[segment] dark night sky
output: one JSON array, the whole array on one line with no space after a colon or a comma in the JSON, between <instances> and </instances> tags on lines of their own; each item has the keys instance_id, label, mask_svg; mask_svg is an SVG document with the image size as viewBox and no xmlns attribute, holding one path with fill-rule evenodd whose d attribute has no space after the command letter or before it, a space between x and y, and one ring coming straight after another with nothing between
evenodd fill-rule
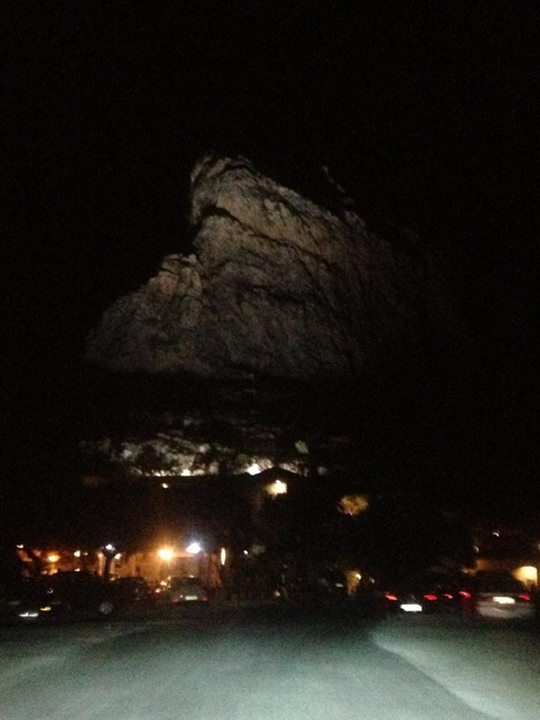
<instances>
[{"instance_id":1,"label":"dark night sky","mask_svg":"<svg viewBox=\"0 0 540 720\"><path fill-rule=\"evenodd\" d=\"M364 2L216 2L76 2L6 3L2 11L9 46L2 87L9 104L4 145L7 150L8 242L3 263L6 333L3 353L9 372L3 374L6 408L25 408L29 394L78 357L86 334L110 301L146 281L165 252L185 250L188 240L186 223L188 175L193 160L205 149L241 150L286 173L308 176L325 163L367 214L389 217L416 230L449 259L458 302L471 329L478 373L490 405L509 417L504 443L515 431L528 454L535 434L538 305L532 301L538 272L538 117L540 12L538 2L410 3ZM529 482L538 474L538 458L526 459Z\"/></svg>"}]
</instances>

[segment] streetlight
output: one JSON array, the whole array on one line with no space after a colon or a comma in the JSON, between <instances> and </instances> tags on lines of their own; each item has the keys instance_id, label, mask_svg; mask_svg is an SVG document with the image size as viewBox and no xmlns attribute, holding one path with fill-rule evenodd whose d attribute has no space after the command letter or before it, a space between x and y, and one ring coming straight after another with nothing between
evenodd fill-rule
<instances>
[{"instance_id":1,"label":"streetlight","mask_svg":"<svg viewBox=\"0 0 540 720\"><path fill-rule=\"evenodd\" d=\"M158 549L157 554L158 558L162 561L158 570L162 585L166 585L166 581L170 580L171 568L171 562L173 561L177 554L173 548L169 546L163 546Z\"/></svg>"},{"instance_id":2,"label":"streetlight","mask_svg":"<svg viewBox=\"0 0 540 720\"><path fill-rule=\"evenodd\" d=\"M197 556L197 562L193 564L196 565L196 571L200 579L202 575L204 552L201 543L198 541L194 540L189 543L185 549L185 552L192 556Z\"/></svg>"},{"instance_id":3,"label":"streetlight","mask_svg":"<svg viewBox=\"0 0 540 720\"><path fill-rule=\"evenodd\" d=\"M163 547L158 549L157 554L160 559L166 562L170 562L173 558L174 556L174 552L172 548L168 547Z\"/></svg>"},{"instance_id":4,"label":"streetlight","mask_svg":"<svg viewBox=\"0 0 540 720\"><path fill-rule=\"evenodd\" d=\"M103 578L107 581L109 581L111 577L113 570L113 564L115 556L118 552L117 548L111 541L102 547L102 552L105 558L102 574Z\"/></svg>"}]
</instances>

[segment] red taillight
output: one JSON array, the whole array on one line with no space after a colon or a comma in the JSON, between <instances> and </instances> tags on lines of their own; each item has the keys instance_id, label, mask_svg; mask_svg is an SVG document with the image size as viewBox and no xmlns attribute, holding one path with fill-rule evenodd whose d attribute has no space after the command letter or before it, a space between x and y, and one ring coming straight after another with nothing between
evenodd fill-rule
<instances>
[{"instance_id":1,"label":"red taillight","mask_svg":"<svg viewBox=\"0 0 540 720\"><path fill-rule=\"evenodd\" d=\"M531 599L529 594L524 594L521 594L518 596L520 600L522 600L526 602L530 602Z\"/></svg>"},{"instance_id":2,"label":"red taillight","mask_svg":"<svg viewBox=\"0 0 540 720\"><path fill-rule=\"evenodd\" d=\"M471 598L471 594L467 591L461 590L459 591L459 595L465 599L469 599Z\"/></svg>"},{"instance_id":3,"label":"red taillight","mask_svg":"<svg viewBox=\"0 0 540 720\"><path fill-rule=\"evenodd\" d=\"M397 596L393 595L394 594L385 593L385 598L390 601L396 601L398 600Z\"/></svg>"},{"instance_id":4,"label":"red taillight","mask_svg":"<svg viewBox=\"0 0 540 720\"><path fill-rule=\"evenodd\" d=\"M436 601L438 598L438 596L433 594L424 594L424 598L430 601Z\"/></svg>"},{"instance_id":5,"label":"red taillight","mask_svg":"<svg viewBox=\"0 0 540 720\"><path fill-rule=\"evenodd\" d=\"M449 593L444 593L443 596L448 599L453 599L453 595Z\"/></svg>"}]
</instances>

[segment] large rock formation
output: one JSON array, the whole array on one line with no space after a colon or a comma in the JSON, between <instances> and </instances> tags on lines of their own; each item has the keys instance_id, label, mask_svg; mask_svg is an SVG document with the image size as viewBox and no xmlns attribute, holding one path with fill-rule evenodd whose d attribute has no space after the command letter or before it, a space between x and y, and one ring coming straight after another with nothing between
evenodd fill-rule
<instances>
[{"instance_id":1,"label":"large rock formation","mask_svg":"<svg viewBox=\"0 0 540 720\"><path fill-rule=\"evenodd\" d=\"M226 378L256 375L306 379L362 376L367 367L428 335L449 336L452 322L440 280L427 253L409 239L396 242L373 233L356 213L345 207L333 212L264 176L246 159L207 156L193 169L191 222L195 229L192 255L167 255L155 277L139 290L118 300L107 310L100 325L88 338L86 360L115 370L160 373L186 372L208 377Z\"/></svg>"}]
</instances>

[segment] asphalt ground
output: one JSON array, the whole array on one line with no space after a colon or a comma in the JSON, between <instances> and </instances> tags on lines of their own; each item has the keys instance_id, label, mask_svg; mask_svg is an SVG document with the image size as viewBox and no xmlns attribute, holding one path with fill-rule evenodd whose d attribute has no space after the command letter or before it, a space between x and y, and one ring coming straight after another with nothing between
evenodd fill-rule
<instances>
[{"instance_id":1,"label":"asphalt ground","mask_svg":"<svg viewBox=\"0 0 540 720\"><path fill-rule=\"evenodd\" d=\"M353 718L372 720L479 720L538 720L540 716L540 634L536 626L464 621L454 617L411 617L370 620L344 608L305 608L277 606L211 607L175 608L144 617L44 627L0 627L0 720L342 720Z\"/></svg>"}]
</instances>

